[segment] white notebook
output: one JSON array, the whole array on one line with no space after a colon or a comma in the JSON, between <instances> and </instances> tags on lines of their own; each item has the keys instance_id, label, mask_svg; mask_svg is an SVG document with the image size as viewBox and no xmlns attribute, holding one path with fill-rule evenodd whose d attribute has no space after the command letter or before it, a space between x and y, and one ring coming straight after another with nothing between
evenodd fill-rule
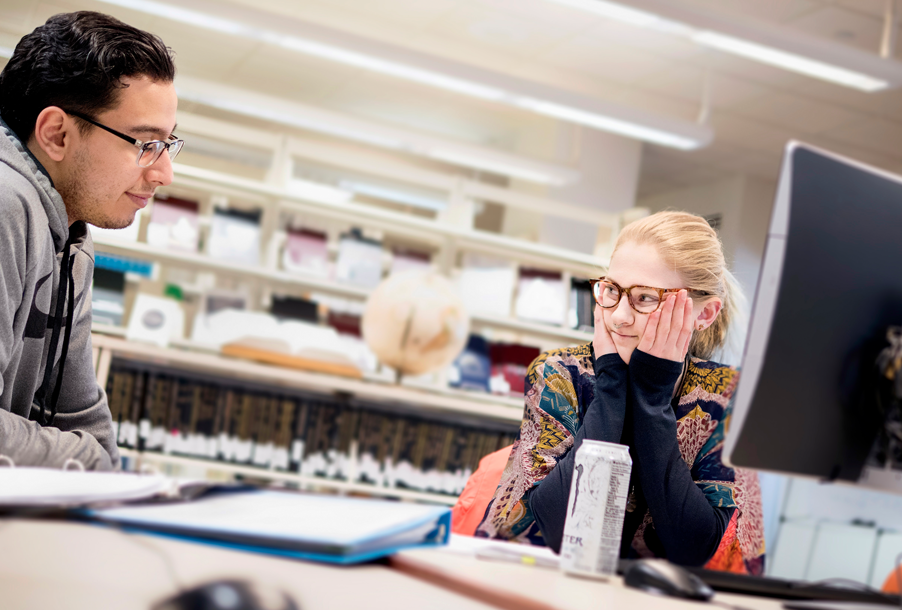
<instances>
[{"instance_id":1,"label":"white notebook","mask_svg":"<svg viewBox=\"0 0 902 610\"><path fill-rule=\"evenodd\" d=\"M129 501L148 498L171 489L173 481L161 475L147 475L130 473L79 471L42 468L16 467L12 468L0 468L0 507L71 507L99 503Z\"/></svg>"}]
</instances>

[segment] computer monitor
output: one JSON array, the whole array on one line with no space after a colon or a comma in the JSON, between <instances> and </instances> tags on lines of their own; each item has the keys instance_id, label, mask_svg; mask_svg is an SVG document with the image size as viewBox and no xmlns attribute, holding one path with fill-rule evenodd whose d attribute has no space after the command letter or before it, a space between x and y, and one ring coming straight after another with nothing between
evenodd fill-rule
<instances>
[{"instance_id":1,"label":"computer monitor","mask_svg":"<svg viewBox=\"0 0 902 610\"><path fill-rule=\"evenodd\" d=\"M902 324L902 177L801 143L791 142L786 147L758 283L724 454L725 461L733 466L857 483L902 493L902 471L868 467L865 463L882 423L873 395L875 359L886 342L886 327Z\"/></svg>"}]
</instances>

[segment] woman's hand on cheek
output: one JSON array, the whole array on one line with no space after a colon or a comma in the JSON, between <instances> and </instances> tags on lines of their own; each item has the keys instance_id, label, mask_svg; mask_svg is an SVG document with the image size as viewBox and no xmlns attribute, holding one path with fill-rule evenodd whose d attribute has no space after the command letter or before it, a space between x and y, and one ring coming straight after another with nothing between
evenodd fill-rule
<instances>
[{"instance_id":1,"label":"woman's hand on cheek","mask_svg":"<svg viewBox=\"0 0 902 610\"><path fill-rule=\"evenodd\" d=\"M596 304L594 310L594 326L593 349L596 359L604 355L617 353L617 351L610 334L605 323L602 308Z\"/></svg>"},{"instance_id":2,"label":"woman's hand on cheek","mask_svg":"<svg viewBox=\"0 0 902 610\"><path fill-rule=\"evenodd\" d=\"M650 355L660 358L673 361L682 361L687 353L692 334L692 302L684 289L675 294L668 294L663 305L650 316L640 343L638 349Z\"/></svg>"}]
</instances>

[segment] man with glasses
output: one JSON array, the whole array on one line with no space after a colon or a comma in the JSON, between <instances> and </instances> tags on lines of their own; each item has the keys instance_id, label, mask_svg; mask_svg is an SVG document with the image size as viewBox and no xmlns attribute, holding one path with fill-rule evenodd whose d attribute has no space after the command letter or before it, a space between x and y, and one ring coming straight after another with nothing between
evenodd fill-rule
<instances>
[{"instance_id":1,"label":"man with glasses","mask_svg":"<svg viewBox=\"0 0 902 610\"><path fill-rule=\"evenodd\" d=\"M0 464L97 469L118 468L119 458L105 394L96 381L92 360L90 288L94 265L93 246L86 223L105 228L127 228L158 188L172 182L172 161L184 143L174 136L177 100L173 82L175 70L169 49L155 36L96 12L57 14L21 40L0 76L0 287L7 298L0 302Z\"/></svg>"}]
</instances>

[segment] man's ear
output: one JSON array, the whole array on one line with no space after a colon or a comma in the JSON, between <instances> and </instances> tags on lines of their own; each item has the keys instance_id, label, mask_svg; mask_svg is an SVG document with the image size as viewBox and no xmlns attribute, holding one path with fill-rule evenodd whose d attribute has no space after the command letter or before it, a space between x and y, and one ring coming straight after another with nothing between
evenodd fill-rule
<instances>
[{"instance_id":1,"label":"man's ear","mask_svg":"<svg viewBox=\"0 0 902 610\"><path fill-rule=\"evenodd\" d=\"M722 301L718 298L714 298L706 302L696 319L695 326L697 330L700 325L704 328L707 328L712 324L719 314L723 305Z\"/></svg>"},{"instance_id":2,"label":"man's ear","mask_svg":"<svg viewBox=\"0 0 902 610\"><path fill-rule=\"evenodd\" d=\"M73 120L61 109L55 106L50 106L41 111L37 118L33 135L34 144L44 152L52 161L59 162L65 158L68 148L71 148L72 138L72 130L76 128Z\"/></svg>"}]
</instances>

